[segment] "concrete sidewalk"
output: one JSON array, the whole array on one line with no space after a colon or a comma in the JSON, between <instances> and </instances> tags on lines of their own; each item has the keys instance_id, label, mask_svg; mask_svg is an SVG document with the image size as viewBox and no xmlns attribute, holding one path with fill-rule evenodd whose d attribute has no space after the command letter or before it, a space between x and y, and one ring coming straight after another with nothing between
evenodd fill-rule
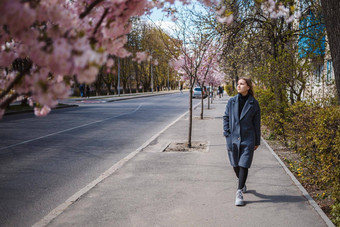
<instances>
[{"instance_id":1,"label":"concrete sidewalk","mask_svg":"<svg viewBox=\"0 0 340 227\"><path fill-rule=\"evenodd\" d=\"M193 133L193 141L205 141L209 143L208 150L204 152L161 152L165 146L174 141L186 141L188 132L188 114L183 117L162 133L146 147L142 151L137 151L135 156L90 190L75 201L65 205L62 213L53 219L47 226L196 226L307 226L327 226L327 224L309 203L268 148L263 142L255 154L253 164L249 171L247 183L248 191L244 196L246 206L237 208L234 204L237 185L237 180L228 160L225 148L225 140L222 133L222 118L227 100L227 96L220 99L216 98L210 110L205 109L205 120L198 119L200 112L199 106L194 112Z\"/></svg>"}]
</instances>

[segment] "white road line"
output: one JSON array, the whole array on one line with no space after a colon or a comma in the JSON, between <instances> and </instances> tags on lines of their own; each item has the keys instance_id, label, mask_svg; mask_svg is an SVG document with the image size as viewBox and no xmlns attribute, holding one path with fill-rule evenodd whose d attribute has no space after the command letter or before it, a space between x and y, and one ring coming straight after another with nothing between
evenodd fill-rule
<instances>
[{"instance_id":1,"label":"white road line","mask_svg":"<svg viewBox=\"0 0 340 227\"><path fill-rule=\"evenodd\" d=\"M190 111L187 111L159 132L153 136L142 145L134 151L129 154L111 167L103 173L96 179L80 190L73 195L64 202L54 209L48 214L43 218L31 227L41 227L46 226L54 219L61 214L71 205L75 202L83 195L89 191L98 184L105 179L111 175L120 168L126 163L140 152L158 137L173 125L186 115ZM201 104L199 103L193 107L195 107Z\"/></svg>"},{"instance_id":2,"label":"white road line","mask_svg":"<svg viewBox=\"0 0 340 227\"><path fill-rule=\"evenodd\" d=\"M140 109L143 104L140 104L136 109L131 112L122 114L117 116L112 117L100 120L89 123L74 127L64 130L53 133L39 137L29 140L28 140L18 143L4 147L1 147L0 150L3 150L9 148L16 147L16 146L28 143L35 141L52 136L66 132L76 129L88 126L94 124L98 123L112 119L117 118L122 116L127 115L134 113Z\"/></svg>"}]
</instances>

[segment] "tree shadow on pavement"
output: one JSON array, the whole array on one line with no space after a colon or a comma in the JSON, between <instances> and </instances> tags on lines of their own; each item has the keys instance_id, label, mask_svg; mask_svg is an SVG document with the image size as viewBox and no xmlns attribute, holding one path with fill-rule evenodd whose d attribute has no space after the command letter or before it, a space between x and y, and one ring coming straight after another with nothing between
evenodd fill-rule
<instances>
[{"instance_id":1,"label":"tree shadow on pavement","mask_svg":"<svg viewBox=\"0 0 340 227\"><path fill-rule=\"evenodd\" d=\"M294 203L305 201L307 200L302 196L283 195L266 195L256 192L256 190L250 190L246 192L247 194L252 194L261 199L262 200L248 201L247 199L246 203L248 204L253 203Z\"/></svg>"}]
</instances>

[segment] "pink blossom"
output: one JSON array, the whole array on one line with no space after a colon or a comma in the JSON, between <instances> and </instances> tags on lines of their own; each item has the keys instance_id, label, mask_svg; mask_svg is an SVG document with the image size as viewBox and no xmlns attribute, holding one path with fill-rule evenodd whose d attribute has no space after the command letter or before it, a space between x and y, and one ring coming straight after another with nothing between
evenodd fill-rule
<instances>
[{"instance_id":1,"label":"pink blossom","mask_svg":"<svg viewBox=\"0 0 340 227\"><path fill-rule=\"evenodd\" d=\"M226 9L226 6L223 5L220 9L215 12L219 15L223 15Z\"/></svg>"},{"instance_id":2,"label":"pink blossom","mask_svg":"<svg viewBox=\"0 0 340 227\"><path fill-rule=\"evenodd\" d=\"M108 60L106 64L107 67L110 68L114 65L114 62L112 58L108 59Z\"/></svg>"},{"instance_id":3,"label":"pink blossom","mask_svg":"<svg viewBox=\"0 0 340 227\"><path fill-rule=\"evenodd\" d=\"M290 23L294 21L294 18L298 19L301 15L300 11L298 10L293 13L293 15L290 15L290 11L289 6L285 7L281 1L278 5L279 6L276 6L276 2L273 0L266 0L261 4L261 8L265 14L265 15L270 16L270 18L274 19L282 17L285 18L286 22L289 23Z\"/></svg>"},{"instance_id":4,"label":"pink blossom","mask_svg":"<svg viewBox=\"0 0 340 227\"><path fill-rule=\"evenodd\" d=\"M97 67L91 66L90 67L81 71L80 70L78 76L77 74L77 78L79 82L80 83L92 83L95 79L99 71Z\"/></svg>"},{"instance_id":5,"label":"pink blossom","mask_svg":"<svg viewBox=\"0 0 340 227\"><path fill-rule=\"evenodd\" d=\"M45 104L42 108L36 107L34 109L34 114L38 117L42 117L47 115L51 110L52 109L47 106Z\"/></svg>"},{"instance_id":6,"label":"pink blossom","mask_svg":"<svg viewBox=\"0 0 340 227\"><path fill-rule=\"evenodd\" d=\"M218 22L228 24L226 25L230 25L233 21L233 14L229 15L228 17L224 17L222 18L219 16L216 17Z\"/></svg>"},{"instance_id":7,"label":"pink blossom","mask_svg":"<svg viewBox=\"0 0 340 227\"><path fill-rule=\"evenodd\" d=\"M31 26L35 20L36 15L34 10L30 8L29 4L27 3L22 4L19 0L2 0L0 7L0 18L1 24L7 24L11 33L16 34L21 32Z\"/></svg>"},{"instance_id":8,"label":"pink blossom","mask_svg":"<svg viewBox=\"0 0 340 227\"><path fill-rule=\"evenodd\" d=\"M4 52L0 52L0 66L5 67L9 66L14 60L14 59L18 57L16 53L14 52L10 52L2 51Z\"/></svg>"},{"instance_id":9,"label":"pink blossom","mask_svg":"<svg viewBox=\"0 0 340 227\"><path fill-rule=\"evenodd\" d=\"M169 62L169 65L175 69L176 70L177 70L185 65L185 60L184 58L180 58L178 59L174 59Z\"/></svg>"},{"instance_id":10,"label":"pink blossom","mask_svg":"<svg viewBox=\"0 0 340 227\"><path fill-rule=\"evenodd\" d=\"M32 99L30 98L28 98L29 106L33 107L34 103Z\"/></svg>"},{"instance_id":11,"label":"pink blossom","mask_svg":"<svg viewBox=\"0 0 340 227\"><path fill-rule=\"evenodd\" d=\"M148 55L146 52L137 52L136 55L137 56L133 59L135 60L139 63L143 62L141 61L146 61L149 56Z\"/></svg>"}]
</instances>

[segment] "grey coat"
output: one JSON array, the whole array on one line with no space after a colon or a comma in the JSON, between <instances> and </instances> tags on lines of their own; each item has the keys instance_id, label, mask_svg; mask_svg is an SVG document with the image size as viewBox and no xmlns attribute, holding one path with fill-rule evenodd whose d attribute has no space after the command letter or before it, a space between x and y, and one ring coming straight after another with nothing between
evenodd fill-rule
<instances>
[{"instance_id":1,"label":"grey coat","mask_svg":"<svg viewBox=\"0 0 340 227\"><path fill-rule=\"evenodd\" d=\"M254 151L254 146L260 145L260 139L261 135L260 128L260 108L257 100L250 94L248 98L239 117L239 100L238 98L239 94L229 99L228 104L227 102L225 113L223 117L224 135L226 138L228 154L230 162L233 167L237 167L238 166L246 168L250 168L252 162Z\"/></svg>"}]
</instances>

